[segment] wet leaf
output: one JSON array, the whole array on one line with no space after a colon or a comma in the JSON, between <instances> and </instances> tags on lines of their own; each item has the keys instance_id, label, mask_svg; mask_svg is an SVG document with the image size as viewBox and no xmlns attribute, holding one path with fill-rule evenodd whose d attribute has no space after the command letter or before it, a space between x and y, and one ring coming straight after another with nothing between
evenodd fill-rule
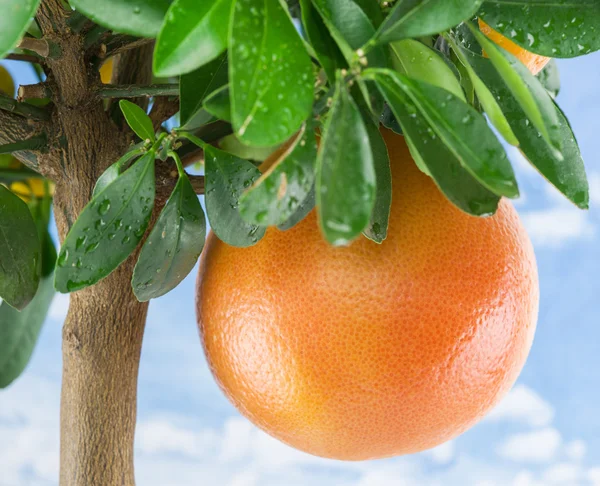
<instances>
[{"instance_id":1,"label":"wet leaf","mask_svg":"<svg viewBox=\"0 0 600 486\"><path fill-rule=\"evenodd\" d=\"M150 118L142 108L135 104L126 100L120 100L119 105L122 112L129 126L143 141L147 140L154 141L156 137L155 136L152 120Z\"/></svg>"},{"instance_id":2,"label":"wet leaf","mask_svg":"<svg viewBox=\"0 0 600 486\"><path fill-rule=\"evenodd\" d=\"M324 129L324 133L317 160L316 197L320 225L327 241L334 245L346 245L359 236L368 224L373 210L375 200L376 178L368 133L360 112L349 93L343 80L338 76L332 107Z\"/></svg>"},{"instance_id":3,"label":"wet leaf","mask_svg":"<svg viewBox=\"0 0 600 486\"><path fill-rule=\"evenodd\" d=\"M230 92L229 85L225 85L208 95L204 101L204 110L215 117L225 121L231 122L231 111Z\"/></svg>"},{"instance_id":4,"label":"wet leaf","mask_svg":"<svg viewBox=\"0 0 600 486\"><path fill-rule=\"evenodd\" d=\"M5 57L17 44L27 31L31 20L37 10L40 0L3 0L1 5L2 9L2 15L0 15L0 59Z\"/></svg>"},{"instance_id":5,"label":"wet leaf","mask_svg":"<svg viewBox=\"0 0 600 486\"><path fill-rule=\"evenodd\" d=\"M156 37L158 34L170 4L170 0L126 0L70 0L69 4L95 22L109 29L128 34L141 37Z\"/></svg>"},{"instance_id":6,"label":"wet leaf","mask_svg":"<svg viewBox=\"0 0 600 486\"><path fill-rule=\"evenodd\" d=\"M11 384L15 379L19 377L26 367L32 355L55 292L53 284L53 273L51 269L41 280L37 291L32 301L20 312L10 306L5 302L0 303L0 388L4 388ZM56 258L56 250L46 230L42 246L42 253L45 257L42 266L53 269Z\"/></svg>"},{"instance_id":7,"label":"wet leaf","mask_svg":"<svg viewBox=\"0 0 600 486\"><path fill-rule=\"evenodd\" d=\"M313 121L310 118L306 125L296 137L295 143L280 155L279 161L270 167L240 198L240 213L247 222L257 225L267 226L282 224L292 216L306 198L314 183L317 148Z\"/></svg>"},{"instance_id":8,"label":"wet leaf","mask_svg":"<svg viewBox=\"0 0 600 486\"><path fill-rule=\"evenodd\" d=\"M560 91L561 86L560 75L558 67L556 60L552 59L537 76L540 82L553 98L557 97Z\"/></svg>"},{"instance_id":9,"label":"wet leaf","mask_svg":"<svg viewBox=\"0 0 600 486\"><path fill-rule=\"evenodd\" d=\"M92 198L101 192L111 183L118 178L130 161L143 153L142 144L139 144L125 154L116 162L107 168L103 174L97 180L93 191Z\"/></svg>"},{"instance_id":10,"label":"wet leaf","mask_svg":"<svg viewBox=\"0 0 600 486\"><path fill-rule=\"evenodd\" d=\"M381 90L400 124L414 158L418 154L420 161L426 167L429 174L445 196L457 207L466 213L477 216L485 216L493 214L497 209L500 198L477 182L454 155L435 134L424 117L394 78L384 73L378 73L375 81Z\"/></svg>"},{"instance_id":11,"label":"wet leaf","mask_svg":"<svg viewBox=\"0 0 600 486\"><path fill-rule=\"evenodd\" d=\"M475 15L483 0L399 0L384 21L373 38L374 42L382 44L397 40L420 37L440 33Z\"/></svg>"},{"instance_id":12,"label":"wet leaf","mask_svg":"<svg viewBox=\"0 0 600 486\"><path fill-rule=\"evenodd\" d=\"M289 230L295 226L301 221L314 209L316 202L316 198L315 185L313 185L310 190L307 196L304 200L298 207L294 213L288 218L288 220L278 226L278 229L285 231Z\"/></svg>"},{"instance_id":13,"label":"wet leaf","mask_svg":"<svg viewBox=\"0 0 600 486\"><path fill-rule=\"evenodd\" d=\"M233 0L208 0L200 2L196 0L174 0L169 9L157 39L153 64L154 73L158 76L166 77L189 73L217 58L227 47L227 40L230 14Z\"/></svg>"},{"instance_id":14,"label":"wet leaf","mask_svg":"<svg viewBox=\"0 0 600 486\"><path fill-rule=\"evenodd\" d=\"M439 137L470 174L489 190L500 196L517 197L519 193L513 170L503 147L489 127L485 118L471 106L447 91L427 83L411 79L391 71L377 70L376 79L380 76L385 77L408 95L414 105L427 121L428 126L433 130L431 137Z\"/></svg>"},{"instance_id":15,"label":"wet leaf","mask_svg":"<svg viewBox=\"0 0 600 486\"><path fill-rule=\"evenodd\" d=\"M286 140L296 132L312 111L314 75L311 60L297 31L288 15L277 1L269 2L258 0L237 0L234 5L229 50L229 73L232 114L232 124L237 136L248 145L259 146L273 146Z\"/></svg>"},{"instance_id":16,"label":"wet leaf","mask_svg":"<svg viewBox=\"0 0 600 486\"><path fill-rule=\"evenodd\" d=\"M566 58L581 56L600 49L600 3L596 0L558 0L548 1L516 0L492 0L484 2L479 14L490 26L511 40L529 51L549 57Z\"/></svg>"},{"instance_id":17,"label":"wet leaf","mask_svg":"<svg viewBox=\"0 0 600 486\"><path fill-rule=\"evenodd\" d=\"M93 198L83 210L66 237L59 254L55 276L55 288L60 292L64 293L76 291L94 284L111 273L133 252L146 231L154 205L155 189L154 152L149 152Z\"/></svg>"},{"instance_id":18,"label":"wet leaf","mask_svg":"<svg viewBox=\"0 0 600 486\"><path fill-rule=\"evenodd\" d=\"M377 243L381 243L386 239L392 198L392 179L389 156L385 142L379 130L379 126L366 121L365 125L369 137L369 141L372 152L376 179L376 192L374 205L370 220L363 233L368 238Z\"/></svg>"},{"instance_id":19,"label":"wet leaf","mask_svg":"<svg viewBox=\"0 0 600 486\"><path fill-rule=\"evenodd\" d=\"M203 103L206 96L227 83L228 75L228 66L226 53L219 57L208 64L188 74L181 76L180 81L180 107L181 125L184 126L193 119L202 108Z\"/></svg>"},{"instance_id":20,"label":"wet leaf","mask_svg":"<svg viewBox=\"0 0 600 486\"><path fill-rule=\"evenodd\" d=\"M209 145L205 145L205 201L208 218L211 228L219 239L230 245L240 247L246 247L254 245L264 236L265 228L250 224L243 220L239 211L239 200L243 192L251 186L260 176L258 169L251 163L215 148Z\"/></svg>"},{"instance_id":21,"label":"wet leaf","mask_svg":"<svg viewBox=\"0 0 600 486\"><path fill-rule=\"evenodd\" d=\"M41 265L40 242L36 226L27 204L0 183L0 296L6 303L19 310L23 309L35 296L40 279Z\"/></svg>"},{"instance_id":22,"label":"wet leaf","mask_svg":"<svg viewBox=\"0 0 600 486\"><path fill-rule=\"evenodd\" d=\"M179 179L167 203L161 213L142 249L134 271L132 283L134 293L139 301L143 302L163 295L175 288L191 271L202 251L206 235L206 223L205 216L197 196L187 176L183 174Z\"/></svg>"}]
</instances>

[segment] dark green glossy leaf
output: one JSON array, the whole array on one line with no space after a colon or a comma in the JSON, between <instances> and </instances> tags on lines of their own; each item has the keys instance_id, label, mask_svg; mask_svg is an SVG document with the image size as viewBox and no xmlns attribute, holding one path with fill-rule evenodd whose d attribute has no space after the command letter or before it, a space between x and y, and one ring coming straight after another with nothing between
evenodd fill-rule
<instances>
[{"instance_id":1,"label":"dark green glossy leaf","mask_svg":"<svg viewBox=\"0 0 600 486\"><path fill-rule=\"evenodd\" d=\"M282 154L280 160L270 167L240 199L240 213L247 222L258 225L267 226L281 224L288 220L306 198L314 183L317 148L314 126L310 118L306 125L296 137L295 143Z\"/></svg>"},{"instance_id":2,"label":"dark green glossy leaf","mask_svg":"<svg viewBox=\"0 0 600 486\"><path fill-rule=\"evenodd\" d=\"M112 30L141 37L156 37L158 34L170 4L170 0L70 0L70 5L100 25Z\"/></svg>"},{"instance_id":3,"label":"dark green glossy leaf","mask_svg":"<svg viewBox=\"0 0 600 486\"><path fill-rule=\"evenodd\" d=\"M566 58L581 56L600 49L600 2L593 0L489 0L484 2L479 14L490 26L527 50L549 57Z\"/></svg>"},{"instance_id":4,"label":"dark green glossy leaf","mask_svg":"<svg viewBox=\"0 0 600 486\"><path fill-rule=\"evenodd\" d=\"M116 162L107 168L103 174L97 180L93 191L92 198L96 196L106 188L110 184L119 177L130 161L143 153L141 146L144 144L139 144L124 155Z\"/></svg>"},{"instance_id":5,"label":"dark green glossy leaf","mask_svg":"<svg viewBox=\"0 0 600 486\"><path fill-rule=\"evenodd\" d=\"M278 226L278 229L285 231L289 230L295 226L301 221L314 209L316 202L316 196L315 185L313 185L310 190L307 196L304 200L298 207L294 213L288 218L288 220Z\"/></svg>"},{"instance_id":6,"label":"dark green glossy leaf","mask_svg":"<svg viewBox=\"0 0 600 486\"><path fill-rule=\"evenodd\" d=\"M55 292L53 285L53 275L51 274L41 280L39 287L33 299L25 309L20 312L10 306L5 302L0 303L0 388L4 388L11 384L15 379L19 377L26 367L32 355Z\"/></svg>"},{"instance_id":7,"label":"dark green glossy leaf","mask_svg":"<svg viewBox=\"0 0 600 486\"><path fill-rule=\"evenodd\" d=\"M375 200L376 177L368 133L359 110L349 93L343 80L339 76L331 110L325 126L317 161L316 197L321 229L328 241L335 245L346 245L358 236L369 223Z\"/></svg>"},{"instance_id":8,"label":"dark green glossy leaf","mask_svg":"<svg viewBox=\"0 0 600 486\"><path fill-rule=\"evenodd\" d=\"M377 243L383 242L387 238L387 233L390 210L392 199L392 179L389 156L385 142L379 130L378 126L372 123L366 122L365 125L369 137L369 141L372 152L376 179L376 194L374 206L369 222L363 233L368 238Z\"/></svg>"},{"instance_id":9,"label":"dark green glossy leaf","mask_svg":"<svg viewBox=\"0 0 600 486\"><path fill-rule=\"evenodd\" d=\"M468 24L477 40L489 57L491 62L525 112L528 118L555 151L555 155L560 158L561 141L557 115L551 98L539 81L514 55L499 47L474 27Z\"/></svg>"},{"instance_id":10,"label":"dark green glossy leaf","mask_svg":"<svg viewBox=\"0 0 600 486\"><path fill-rule=\"evenodd\" d=\"M205 145L205 201L208 218L211 227L218 238L230 245L240 247L246 247L254 245L264 236L265 228L250 224L243 220L239 212L239 200L243 192L251 186L260 176L258 169L251 163L215 148L209 145Z\"/></svg>"},{"instance_id":11,"label":"dark green glossy leaf","mask_svg":"<svg viewBox=\"0 0 600 486\"><path fill-rule=\"evenodd\" d=\"M561 86L560 75L558 67L556 60L552 59L537 76L540 82L553 98L557 97L560 91Z\"/></svg>"},{"instance_id":12,"label":"dark green glossy leaf","mask_svg":"<svg viewBox=\"0 0 600 486\"><path fill-rule=\"evenodd\" d=\"M21 310L31 301L35 295L39 284L41 267L40 242L35 222L27 205L4 186L0 184L0 297L14 308Z\"/></svg>"},{"instance_id":13,"label":"dark green glossy leaf","mask_svg":"<svg viewBox=\"0 0 600 486\"><path fill-rule=\"evenodd\" d=\"M154 56L154 73L158 76L165 77L188 73L205 64L217 58L227 47L227 38L229 27L229 21L233 0L174 0L168 12L157 40Z\"/></svg>"},{"instance_id":14,"label":"dark green glossy leaf","mask_svg":"<svg viewBox=\"0 0 600 486\"><path fill-rule=\"evenodd\" d=\"M226 53L219 57L208 64L188 74L181 76L180 81L180 107L181 125L184 126L193 119L201 109L206 96L227 83L228 75L228 66Z\"/></svg>"},{"instance_id":15,"label":"dark green glossy leaf","mask_svg":"<svg viewBox=\"0 0 600 486\"><path fill-rule=\"evenodd\" d=\"M401 125L408 144L414 157L418 156L435 182L443 193L455 206L469 214L480 216L490 215L496 212L500 197L488 190L476 181L453 154L435 134L424 117L392 76L381 73L377 75L377 83Z\"/></svg>"},{"instance_id":16,"label":"dark green glossy leaf","mask_svg":"<svg viewBox=\"0 0 600 486\"><path fill-rule=\"evenodd\" d=\"M269 147L252 147L244 144L233 134L225 137L218 141L218 145L220 149L242 159L260 162L264 161L276 151L279 146Z\"/></svg>"},{"instance_id":17,"label":"dark green glossy leaf","mask_svg":"<svg viewBox=\"0 0 600 486\"><path fill-rule=\"evenodd\" d=\"M126 100L120 100L119 105L122 112L129 126L143 141L148 140L155 141L155 135L152 121L150 118L142 108L135 104Z\"/></svg>"},{"instance_id":18,"label":"dark green glossy leaf","mask_svg":"<svg viewBox=\"0 0 600 486\"><path fill-rule=\"evenodd\" d=\"M347 63L342 53L332 37L320 16L312 4L311 0L300 0L301 6L303 28L314 50L316 55L328 78L331 82L335 82L335 74L337 69L342 69L347 67Z\"/></svg>"},{"instance_id":19,"label":"dark green glossy leaf","mask_svg":"<svg viewBox=\"0 0 600 486\"><path fill-rule=\"evenodd\" d=\"M154 169L155 153L149 152L92 199L83 210L66 237L59 255L55 275L55 288L62 293L72 292L92 285L108 275L122 263L137 246L147 228L153 208L155 195L155 173Z\"/></svg>"},{"instance_id":20,"label":"dark green glossy leaf","mask_svg":"<svg viewBox=\"0 0 600 486\"><path fill-rule=\"evenodd\" d=\"M402 130L392 111L387 103L386 103L380 117L380 123L385 127L393 131L398 134L402 134Z\"/></svg>"},{"instance_id":21,"label":"dark green glossy leaf","mask_svg":"<svg viewBox=\"0 0 600 486\"><path fill-rule=\"evenodd\" d=\"M449 91L464 101L466 101L460 82L452 70L438 52L437 52L418 41L411 39L399 41L390 44L392 52L392 62L395 70L412 78L429 83Z\"/></svg>"},{"instance_id":22,"label":"dark green glossy leaf","mask_svg":"<svg viewBox=\"0 0 600 486\"><path fill-rule=\"evenodd\" d=\"M237 0L234 6L229 49L229 73L232 113L232 124L238 137L247 144L257 146L271 146L283 142L293 135L308 117L312 109L314 76L311 60L297 31L284 9L277 1L269 2L258 0Z\"/></svg>"},{"instance_id":23,"label":"dark green glossy leaf","mask_svg":"<svg viewBox=\"0 0 600 486\"><path fill-rule=\"evenodd\" d=\"M226 121L231 122L231 102L229 85L225 85L213 92L204 99L204 110L219 119Z\"/></svg>"},{"instance_id":24,"label":"dark green glossy leaf","mask_svg":"<svg viewBox=\"0 0 600 486\"><path fill-rule=\"evenodd\" d=\"M415 38L435 34L446 30L473 16L477 11L483 0L398 0L390 13L380 27L373 39L374 42L383 43L410 38Z\"/></svg>"},{"instance_id":25,"label":"dark green glossy leaf","mask_svg":"<svg viewBox=\"0 0 600 486\"><path fill-rule=\"evenodd\" d=\"M132 284L135 295L139 301L147 301L165 294L174 288L190 273L202 251L206 235L206 223L205 216L197 196L187 176L183 174L179 179L169 199L144 245L134 271Z\"/></svg>"},{"instance_id":26,"label":"dark green glossy leaf","mask_svg":"<svg viewBox=\"0 0 600 486\"><path fill-rule=\"evenodd\" d=\"M2 0L1 4L0 27L0 59L5 57L17 44L26 32L30 23L31 19L34 15L41 0Z\"/></svg>"},{"instance_id":27,"label":"dark green glossy leaf","mask_svg":"<svg viewBox=\"0 0 600 486\"><path fill-rule=\"evenodd\" d=\"M384 16L380 4L378 0L354 0L365 13L368 17L372 25L376 28L382 23Z\"/></svg>"}]
</instances>

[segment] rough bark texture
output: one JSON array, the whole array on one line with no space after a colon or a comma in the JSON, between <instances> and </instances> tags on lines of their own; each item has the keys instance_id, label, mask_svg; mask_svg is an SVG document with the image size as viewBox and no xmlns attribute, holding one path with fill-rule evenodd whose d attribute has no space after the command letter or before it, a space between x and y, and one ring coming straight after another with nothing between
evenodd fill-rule
<instances>
[{"instance_id":1,"label":"rough bark texture","mask_svg":"<svg viewBox=\"0 0 600 486\"><path fill-rule=\"evenodd\" d=\"M61 405L60 485L65 486L116 485L134 485L133 454L138 366L148 305L137 302L132 292L130 282L135 259L135 254L107 278L92 287L73 294L63 332L63 377ZM104 170L123 154L131 140L131 133L122 124L113 109L112 117L94 91L99 82L98 72L84 50L84 37L68 28L66 20L70 12L65 10L60 0L42 0L37 19L45 38L60 46L62 54L58 59L47 59L49 74L47 84L51 91L54 104L51 121L32 125L30 120L0 111L0 120L5 134L0 137L0 143L26 138L43 129L49 140L49 150L16 155L57 182L54 204L57 228L62 242L78 215L90 199L95 182ZM150 78L151 45L121 53L121 60L127 60L126 65L117 65L116 78L130 82L146 83Z\"/></svg>"}]
</instances>

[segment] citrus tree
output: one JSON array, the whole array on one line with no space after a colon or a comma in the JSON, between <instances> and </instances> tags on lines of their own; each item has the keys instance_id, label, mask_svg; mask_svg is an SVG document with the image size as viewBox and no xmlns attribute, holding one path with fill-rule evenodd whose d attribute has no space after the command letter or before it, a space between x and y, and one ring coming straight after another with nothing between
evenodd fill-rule
<instances>
[{"instance_id":1,"label":"citrus tree","mask_svg":"<svg viewBox=\"0 0 600 486\"><path fill-rule=\"evenodd\" d=\"M308 217L317 217L322 239L332 246L347 246L358 240L385 247L393 195L419 193L414 173L404 179L413 185L400 194L392 186L393 147L401 137L411 154L401 159L415 165L470 222L499 213L503 198L517 198L520 192L504 146L515 145L543 177L582 210L588 207L588 189L583 162L570 124L554 100L560 86L554 58L576 57L600 49L600 4L595 0L396 0L205 0L0 0L0 57L32 64L41 82L18 87L16 99L11 77L0 68L0 298L0 387L9 386L26 367L55 291L72 294L63 333L63 382L61 406L61 485L134 484L133 452L138 364L149 300L170 292L189 274L203 250L208 221L215 237L228 247L257 247L267 232L286 232ZM58 254L47 231L52 209L61 242ZM197 195L204 196L206 215Z\"/></svg>"}]
</instances>

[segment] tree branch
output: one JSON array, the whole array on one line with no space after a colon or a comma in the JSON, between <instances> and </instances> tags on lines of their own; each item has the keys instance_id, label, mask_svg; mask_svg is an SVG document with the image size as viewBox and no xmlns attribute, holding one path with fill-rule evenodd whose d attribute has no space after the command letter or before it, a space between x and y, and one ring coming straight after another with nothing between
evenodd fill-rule
<instances>
[{"instance_id":1,"label":"tree branch","mask_svg":"<svg viewBox=\"0 0 600 486\"><path fill-rule=\"evenodd\" d=\"M106 49L104 57L108 57L112 56L153 43L155 39L147 38L139 38L131 36L119 34L107 39L104 43Z\"/></svg>"},{"instance_id":2,"label":"tree branch","mask_svg":"<svg viewBox=\"0 0 600 486\"><path fill-rule=\"evenodd\" d=\"M18 100L21 101L29 99L43 99L52 97L52 92L49 87L46 83L39 83L37 84L27 85L23 85L19 86L17 97Z\"/></svg>"},{"instance_id":3,"label":"tree branch","mask_svg":"<svg viewBox=\"0 0 600 486\"><path fill-rule=\"evenodd\" d=\"M12 153L22 151L30 151L39 150L47 146L47 138L45 134L40 134L27 139L18 141L11 143L0 145L0 154Z\"/></svg>"},{"instance_id":4,"label":"tree branch","mask_svg":"<svg viewBox=\"0 0 600 486\"><path fill-rule=\"evenodd\" d=\"M166 84L148 85L146 86L133 84L135 85L123 85L119 86L113 85L102 85L96 90L96 94L101 98L132 98L143 97L166 96L179 96L179 84Z\"/></svg>"},{"instance_id":5,"label":"tree branch","mask_svg":"<svg viewBox=\"0 0 600 486\"><path fill-rule=\"evenodd\" d=\"M44 38L39 39L31 37L24 37L18 45L19 48L34 52L43 58L52 58L54 59L60 57L61 53L60 46Z\"/></svg>"},{"instance_id":6,"label":"tree branch","mask_svg":"<svg viewBox=\"0 0 600 486\"><path fill-rule=\"evenodd\" d=\"M44 59L38 56L29 54L17 53L7 54L6 59L10 60L26 62L40 64L44 64Z\"/></svg>"},{"instance_id":7,"label":"tree branch","mask_svg":"<svg viewBox=\"0 0 600 486\"><path fill-rule=\"evenodd\" d=\"M46 110L42 108L25 103L22 103L15 100L0 93L0 110L2 110L13 113L35 120L50 120L50 113Z\"/></svg>"},{"instance_id":8,"label":"tree branch","mask_svg":"<svg viewBox=\"0 0 600 486\"><path fill-rule=\"evenodd\" d=\"M6 111L0 110L0 143L4 149L17 150L14 154L18 159L31 169L44 175L51 176L51 167L40 167L38 157L39 153L37 148L24 147L22 144L26 141L43 135L47 127L44 122L29 120L22 116Z\"/></svg>"}]
</instances>

